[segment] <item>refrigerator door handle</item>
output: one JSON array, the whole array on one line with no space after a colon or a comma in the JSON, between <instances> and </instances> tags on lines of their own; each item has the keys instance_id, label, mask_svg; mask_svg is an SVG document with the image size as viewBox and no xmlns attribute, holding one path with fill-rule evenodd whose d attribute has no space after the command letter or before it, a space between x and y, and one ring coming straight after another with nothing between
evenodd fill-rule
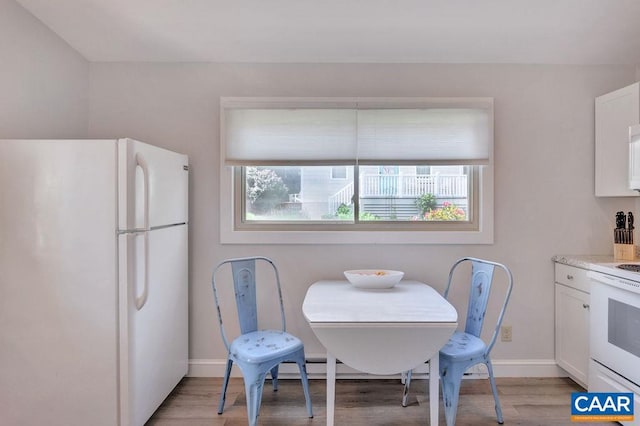
<instances>
[{"instance_id":1,"label":"refrigerator door handle","mask_svg":"<svg viewBox=\"0 0 640 426\"><path fill-rule=\"evenodd\" d=\"M144 246L143 250L144 260L143 262L144 268L143 289L140 295L135 297L135 306L138 311L142 309L147 302L148 294L148 277L149 265L148 258L149 246L148 241L149 235L147 231L142 234L135 234L135 237L139 237L141 236L145 239L143 240Z\"/></svg>"},{"instance_id":2,"label":"refrigerator door handle","mask_svg":"<svg viewBox=\"0 0 640 426\"><path fill-rule=\"evenodd\" d=\"M139 151L136 155L136 165L141 167L143 174L143 227L146 232L144 232L144 263L143 261L144 269L143 289L141 295L135 297L135 305L137 310L141 310L146 303L148 296L148 275L149 267L148 250L149 213L149 183L148 166L146 161Z\"/></svg>"}]
</instances>

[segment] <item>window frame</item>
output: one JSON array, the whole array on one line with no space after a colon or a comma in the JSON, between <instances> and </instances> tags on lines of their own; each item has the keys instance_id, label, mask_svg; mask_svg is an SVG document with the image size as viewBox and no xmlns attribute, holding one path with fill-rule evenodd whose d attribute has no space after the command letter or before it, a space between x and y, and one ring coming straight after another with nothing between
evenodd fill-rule
<instances>
[{"instance_id":1,"label":"window frame","mask_svg":"<svg viewBox=\"0 0 640 426\"><path fill-rule=\"evenodd\" d=\"M479 189L477 184L479 171L477 166L468 166L470 171L467 175L469 188L467 201L470 208L467 213L470 220L460 221L436 221L384 220L369 221L356 219L354 214L354 221L328 220L304 220L300 221L264 220L248 221L245 216L247 211L247 203L246 196L235 197L235 193L240 194L246 194L246 178L244 174L247 170L243 167L234 167L233 175L234 185L234 196L237 200L235 218L236 228L240 230L268 230L285 232L310 230L321 231L327 230L342 231L348 230L359 231L391 230L418 231L451 230L449 231L478 230L478 205L474 202ZM354 170L354 178L359 175L360 170Z\"/></svg>"},{"instance_id":2,"label":"window frame","mask_svg":"<svg viewBox=\"0 0 640 426\"><path fill-rule=\"evenodd\" d=\"M291 222L273 223L262 222L249 224L242 221L244 194L234 195L241 187L239 167L229 167L224 164L224 151L220 158L220 239L222 244L492 244L494 227L493 218L494 184L493 147L493 109L491 108L490 132L491 146L491 156L488 164L469 166L471 170L469 174L472 187L469 196L472 218L464 223L429 221L412 222L408 221L378 221L354 223L328 222L295 223ZM248 98L249 102L282 108L302 103L324 107L343 102L367 102L383 106L404 103L417 103L416 98ZM221 151L225 150L224 129L226 105L248 100L246 98L221 98L220 119L220 137ZM440 102L446 103L449 99L452 106L469 98L436 98ZM434 98L417 98L430 101ZM354 178L358 175L356 166Z\"/></svg>"}]
</instances>

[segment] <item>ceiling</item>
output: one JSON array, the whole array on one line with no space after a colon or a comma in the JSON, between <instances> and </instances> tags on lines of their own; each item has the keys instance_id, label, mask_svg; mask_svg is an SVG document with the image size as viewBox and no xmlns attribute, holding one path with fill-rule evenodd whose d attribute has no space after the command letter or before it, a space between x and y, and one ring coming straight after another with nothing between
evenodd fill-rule
<instances>
[{"instance_id":1,"label":"ceiling","mask_svg":"<svg viewBox=\"0 0 640 426\"><path fill-rule=\"evenodd\" d=\"M270 62L497 63L582 64L640 64L640 0L54 0L16 0L90 61L231 62Z\"/></svg>"}]
</instances>

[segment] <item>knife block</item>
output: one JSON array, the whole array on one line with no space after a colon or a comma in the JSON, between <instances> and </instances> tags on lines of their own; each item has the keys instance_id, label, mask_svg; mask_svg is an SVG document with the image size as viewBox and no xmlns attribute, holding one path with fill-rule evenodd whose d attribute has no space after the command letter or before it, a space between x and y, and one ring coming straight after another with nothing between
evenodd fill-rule
<instances>
[{"instance_id":1,"label":"knife block","mask_svg":"<svg viewBox=\"0 0 640 426\"><path fill-rule=\"evenodd\" d=\"M614 260L635 260L636 255L635 244L614 244Z\"/></svg>"}]
</instances>

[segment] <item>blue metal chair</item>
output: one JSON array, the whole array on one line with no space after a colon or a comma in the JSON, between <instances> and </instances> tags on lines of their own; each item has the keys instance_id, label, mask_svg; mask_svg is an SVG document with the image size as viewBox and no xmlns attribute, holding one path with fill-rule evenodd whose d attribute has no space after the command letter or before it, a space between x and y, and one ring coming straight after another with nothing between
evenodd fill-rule
<instances>
[{"instance_id":1,"label":"blue metal chair","mask_svg":"<svg viewBox=\"0 0 640 426\"><path fill-rule=\"evenodd\" d=\"M223 412L230 373L234 362L239 366L244 378L249 426L255 426L260 407L264 382L268 371L271 375L273 390L277 391L278 368L280 363L287 361L296 362L299 368L309 419L313 416L307 376L303 343L300 339L286 332L285 315L278 271L273 261L265 257L249 257L224 260L215 268L212 277L212 284L222 338L228 352L227 364L218 409L218 415ZM258 263L264 263L272 267L279 300L281 323L281 330L258 330L257 296L256 285L256 271ZM224 265L231 265L236 304L241 334L229 343L224 329L216 282L216 278Z\"/></svg>"},{"instance_id":2,"label":"blue metal chair","mask_svg":"<svg viewBox=\"0 0 640 426\"><path fill-rule=\"evenodd\" d=\"M490 358L490 352L496 341L513 286L513 279L510 270L505 266L499 263L470 257L465 257L455 262L450 271L444 297L448 298L454 274L458 266L466 262L471 262L471 283L465 328L464 332L456 331L445 346L439 352L439 368L447 426L455 425L461 380L464 374L470 367L481 363L486 365L495 402L495 407L498 424L504 423ZM502 269L506 275L507 281L507 286L501 308L490 340L487 345L480 337L484 322L488 302L493 281L495 267ZM410 370L405 379L405 387L402 406L406 406L407 398L411 375Z\"/></svg>"}]
</instances>

